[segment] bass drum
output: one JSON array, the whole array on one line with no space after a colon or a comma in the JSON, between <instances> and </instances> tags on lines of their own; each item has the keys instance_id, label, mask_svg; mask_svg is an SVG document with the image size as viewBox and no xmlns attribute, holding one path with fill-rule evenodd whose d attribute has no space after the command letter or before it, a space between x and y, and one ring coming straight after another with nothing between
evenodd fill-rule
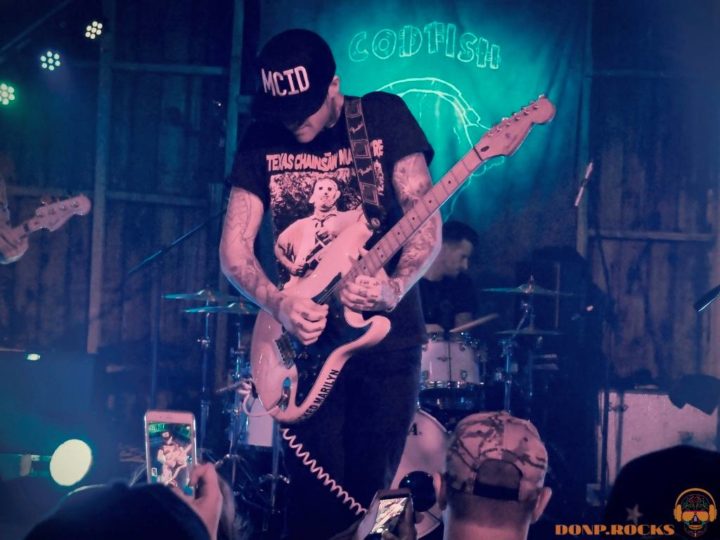
<instances>
[{"instance_id":1,"label":"bass drum","mask_svg":"<svg viewBox=\"0 0 720 540\"><path fill-rule=\"evenodd\" d=\"M449 442L449 434L438 420L423 410L418 410L415 414L406 442L400 464L392 483L392 488L398 488L402 480L409 474L415 471L421 471L431 475L437 472L442 473L445 469L446 454ZM428 511L417 513L416 529L418 538L428 535L442 524L442 513L436 502Z\"/></svg>"}]
</instances>

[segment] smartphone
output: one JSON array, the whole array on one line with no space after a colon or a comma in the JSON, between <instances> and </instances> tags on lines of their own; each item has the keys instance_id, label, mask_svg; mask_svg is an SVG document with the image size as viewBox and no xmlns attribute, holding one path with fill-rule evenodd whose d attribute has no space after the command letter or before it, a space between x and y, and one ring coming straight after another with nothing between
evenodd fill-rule
<instances>
[{"instance_id":1,"label":"smartphone","mask_svg":"<svg viewBox=\"0 0 720 540\"><path fill-rule=\"evenodd\" d=\"M368 532L366 527L361 523L358 530L360 538L368 540L380 539L383 532L388 531L395 535L398 535L398 528L408 504L411 494L408 489L397 489L393 490L382 490L377 493L365 518L373 520Z\"/></svg>"},{"instance_id":2,"label":"smartphone","mask_svg":"<svg viewBox=\"0 0 720 540\"><path fill-rule=\"evenodd\" d=\"M194 495L194 490L190 483L190 473L197 460L195 416L190 412L163 410L147 410L144 419L144 426L147 472L147 483L159 483L180 488L185 494Z\"/></svg>"}]
</instances>

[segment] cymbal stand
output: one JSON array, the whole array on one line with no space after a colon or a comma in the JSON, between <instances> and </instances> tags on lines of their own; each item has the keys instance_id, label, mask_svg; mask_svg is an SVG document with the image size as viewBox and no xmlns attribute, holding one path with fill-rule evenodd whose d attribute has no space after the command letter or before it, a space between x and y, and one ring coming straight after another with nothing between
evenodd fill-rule
<instances>
[{"instance_id":1,"label":"cymbal stand","mask_svg":"<svg viewBox=\"0 0 720 540\"><path fill-rule=\"evenodd\" d=\"M503 409L509 413L511 413L511 399L513 360L513 349L516 344L514 338L512 337L501 340L502 351L501 355L504 360L504 368L502 376L503 386Z\"/></svg>"},{"instance_id":2,"label":"cymbal stand","mask_svg":"<svg viewBox=\"0 0 720 540\"><path fill-rule=\"evenodd\" d=\"M521 302L521 306L523 314L516 328L514 333L507 338L500 341L502 347L502 351L501 355L504 360L503 387L503 409L511 413L511 399L513 379L513 373L517 371L517 364L513 360L513 350L516 345L516 338L520 330L526 326L526 322L529 321L527 327L533 327L534 323L534 313L531 294L528 299Z\"/></svg>"},{"instance_id":3,"label":"cymbal stand","mask_svg":"<svg viewBox=\"0 0 720 540\"><path fill-rule=\"evenodd\" d=\"M209 376L210 364L210 348L212 341L210 337L210 319L211 313L205 313L204 328L203 336L197 341L201 344L202 354L201 379L201 387L199 445L202 453L205 449L205 442L208 418L209 418L210 400ZM209 306L210 302L208 299L205 306Z\"/></svg>"},{"instance_id":4,"label":"cymbal stand","mask_svg":"<svg viewBox=\"0 0 720 540\"><path fill-rule=\"evenodd\" d=\"M237 460L235 459L238 443L246 443L249 419L242 409L242 403L244 396L235 388L232 407L230 411L229 442L228 454L223 459L232 459L231 478L231 486L236 486L237 468ZM236 322L237 334L237 348L231 349L231 354L234 359L234 368L231 376L232 382L231 387L237 387L243 379L248 377L248 350L244 345L242 339L242 321Z\"/></svg>"},{"instance_id":5,"label":"cymbal stand","mask_svg":"<svg viewBox=\"0 0 720 540\"><path fill-rule=\"evenodd\" d=\"M263 522L263 530L267 532L270 528L272 518L280 513L278 506L278 487L280 480L285 484L289 484L289 479L285 476L279 474L280 454L281 447L280 436L280 427L278 422L273 419L272 452L272 456L271 473L263 476L262 481L270 481L270 506L267 512L265 512Z\"/></svg>"}]
</instances>

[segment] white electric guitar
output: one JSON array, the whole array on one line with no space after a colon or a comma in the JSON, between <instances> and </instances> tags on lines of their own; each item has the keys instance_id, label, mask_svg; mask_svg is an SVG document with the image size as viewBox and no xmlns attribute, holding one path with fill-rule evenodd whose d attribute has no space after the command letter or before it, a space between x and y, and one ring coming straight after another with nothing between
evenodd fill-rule
<instances>
[{"instance_id":1,"label":"white electric guitar","mask_svg":"<svg viewBox=\"0 0 720 540\"><path fill-rule=\"evenodd\" d=\"M42 229L54 231L60 227L74 215L85 215L91 210L91 202L84 194L74 197L41 206L35 211L35 215L14 228L0 228L0 264L9 264L21 258L28 249L28 236L32 233Z\"/></svg>"},{"instance_id":2,"label":"white electric guitar","mask_svg":"<svg viewBox=\"0 0 720 540\"><path fill-rule=\"evenodd\" d=\"M372 248L365 252L363 248L373 233L363 220L346 228L317 255L318 264L310 273L286 285L285 292L311 299L320 304L329 304L328 325L317 342L305 347L267 312L260 312L254 327L251 352L251 369L255 387L264 406L273 417L284 423L299 422L311 416L325 401L345 363L354 353L378 344L390 331L390 320L379 314L365 319L362 314L343 307L334 293L348 280L352 281L359 275L373 276L383 272L384 266L440 206L449 199L485 160L498 156L509 156L521 145L533 125L546 123L554 117L555 107L546 97L542 97L490 129L470 151L457 163Z\"/></svg>"}]
</instances>

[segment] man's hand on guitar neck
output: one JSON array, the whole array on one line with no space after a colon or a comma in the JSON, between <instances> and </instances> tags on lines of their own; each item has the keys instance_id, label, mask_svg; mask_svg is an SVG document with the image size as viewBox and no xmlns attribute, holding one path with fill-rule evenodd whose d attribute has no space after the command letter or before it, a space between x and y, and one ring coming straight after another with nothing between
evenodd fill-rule
<instances>
[{"instance_id":1,"label":"man's hand on guitar neck","mask_svg":"<svg viewBox=\"0 0 720 540\"><path fill-rule=\"evenodd\" d=\"M0 223L0 264L9 264L14 262L21 258L28 249L28 241L27 236L23 236L20 231L4 225Z\"/></svg>"},{"instance_id":2,"label":"man's hand on guitar neck","mask_svg":"<svg viewBox=\"0 0 720 540\"><path fill-rule=\"evenodd\" d=\"M309 345L318 340L326 325L328 312L328 306L318 304L310 299L286 294L282 294L282 298L278 306L277 312L272 314L283 326L288 331L295 336L305 345Z\"/></svg>"},{"instance_id":3,"label":"man's hand on guitar neck","mask_svg":"<svg viewBox=\"0 0 720 540\"><path fill-rule=\"evenodd\" d=\"M400 286L397 280L387 278L383 279L361 275L356 278L354 282L347 282L344 287L340 290L339 297L340 301L347 307L352 310L359 312L366 311L392 311L398 304L402 295Z\"/></svg>"}]
</instances>

